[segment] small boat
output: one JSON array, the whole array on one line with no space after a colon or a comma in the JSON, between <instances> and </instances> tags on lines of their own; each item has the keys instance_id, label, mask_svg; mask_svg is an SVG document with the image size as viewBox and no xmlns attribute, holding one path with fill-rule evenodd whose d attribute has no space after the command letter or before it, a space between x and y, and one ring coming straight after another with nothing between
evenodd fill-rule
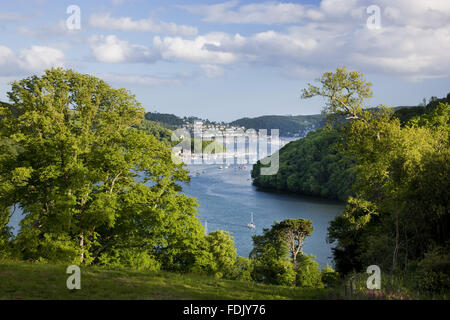
<instances>
[{"instance_id":1,"label":"small boat","mask_svg":"<svg viewBox=\"0 0 450 320\"><path fill-rule=\"evenodd\" d=\"M218 169L221 170L224 168L221 166L220 165Z\"/></svg>"},{"instance_id":2,"label":"small boat","mask_svg":"<svg viewBox=\"0 0 450 320\"><path fill-rule=\"evenodd\" d=\"M256 226L255 225L253 219L253 212L251 212L251 219L250 223L247 224L248 228L252 229L253 230L254 230Z\"/></svg>"}]
</instances>

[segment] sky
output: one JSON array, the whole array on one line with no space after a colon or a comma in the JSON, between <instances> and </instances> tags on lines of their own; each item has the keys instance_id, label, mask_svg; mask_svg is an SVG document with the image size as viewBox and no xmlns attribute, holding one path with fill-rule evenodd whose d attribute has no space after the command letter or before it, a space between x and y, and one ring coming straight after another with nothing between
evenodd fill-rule
<instances>
[{"instance_id":1,"label":"sky","mask_svg":"<svg viewBox=\"0 0 450 320\"><path fill-rule=\"evenodd\" d=\"M300 100L301 89L312 83L323 73L343 66L363 72L367 80L373 83L374 96L369 102L372 107L381 104L390 106L417 105L425 98L445 96L450 90L450 0L338 0L280 1L233 0L229 1L179 0L99 0L95 1L59 0L0 0L0 99L6 101L11 82L35 74L40 74L50 67L63 67L102 78L114 87L126 88L137 97L147 111L173 113L179 116L196 116L217 121L231 121L239 118L276 114L281 115L318 114L325 102L319 98Z\"/></svg>"}]
</instances>

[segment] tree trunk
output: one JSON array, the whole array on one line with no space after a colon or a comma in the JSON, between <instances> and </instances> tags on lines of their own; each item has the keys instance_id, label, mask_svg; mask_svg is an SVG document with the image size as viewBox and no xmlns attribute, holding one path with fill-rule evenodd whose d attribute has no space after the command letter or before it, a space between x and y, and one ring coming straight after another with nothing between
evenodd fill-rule
<instances>
[{"instance_id":1,"label":"tree trunk","mask_svg":"<svg viewBox=\"0 0 450 320\"><path fill-rule=\"evenodd\" d=\"M396 266L399 247L399 221L398 212L396 215L396 233L395 246L394 250L393 257L392 271L395 271Z\"/></svg>"},{"instance_id":2,"label":"tree trunk","mask_svg":"<svg viewBox=\"0 0 450 320\"><path fill-rule=\"evenodd\" d=\"M295 288L296 287L297 271L297 265L296 258L297 254L294 253L293 256L294 273L294 280L293 284Z\"/></svg>"},{"instance_id":3,"label":"tree trunk","mask_svg":"<svg viewBox=\"0 0 450 320\"><path fill-rule=\"evenodd\" d=\"M82 232L80 235L80 247L81 251L80 258L80 264L82 264L84 260L84 236Z\"/></svg>"}]
</instances>

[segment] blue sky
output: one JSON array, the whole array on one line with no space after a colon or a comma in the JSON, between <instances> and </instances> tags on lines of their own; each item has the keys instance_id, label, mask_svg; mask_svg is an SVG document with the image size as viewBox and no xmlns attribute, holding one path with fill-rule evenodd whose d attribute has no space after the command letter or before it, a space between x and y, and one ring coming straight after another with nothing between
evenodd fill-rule
<instances>
[{"instance_id":1,"label":"blue sky","mask_svg":"<svg viewBox=\"0 0 450 320\"><path fill-rule=\"evenodd\" d=\"M374 96L370 101L371 105L383 104L393 106L418 104L424 97L443 96L450 92L450 0L370 0L264 1L211 1L197 0L181 1L107 0L97 1L27 0L1 1L0 14L0 99L5 100L10 81L41 72L53 66L62 66L101 77L115 87L125 87L132 92L148 111L170 112L181 116L193 115L214 120L230 121L241 117L271 114L319 114L323 103L322 99L300 100L300 90L323 73L344 65L351 69L362 71L373 84ZM81 30L68 30L66 8L71 5L78 5L81 11ZM375 5L380 11L379 19L371 20L375 11L366 12L369 5ZM375 29L368 25L368 24L379 23Z\"/></svg>"}]
</instances>

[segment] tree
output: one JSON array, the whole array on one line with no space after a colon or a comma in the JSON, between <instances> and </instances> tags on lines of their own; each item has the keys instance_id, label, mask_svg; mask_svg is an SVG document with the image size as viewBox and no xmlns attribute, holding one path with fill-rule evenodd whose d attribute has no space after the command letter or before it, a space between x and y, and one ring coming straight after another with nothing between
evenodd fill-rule
<instances>
[{"instance_id":1,"label":"tree","mask_svg":"<svg viewBox=\"0 0 450 320\"><path fill-rule=\"evenodd\" d=\"M236 261L236 249L234 245L234 242L228 231L218 230L209 233L206 237L207 247L208 245L207 251L211 253L212 262L211 273L215 274L218 278L223 276L228 277L232 273L234 265Z\"/></svg>"},{"instance_id":2,"label":"tree","mask_svg":"<svg viewBox=\"0 0 450 320\"><path fill-rule=\"evenodd\" d=\"M253 249L250 254L250 258L253 262L254 267L252 271L252 278L258 282L281 285L292 285L295 275L295 271L289 257L289 250L286 242L282 239L274 226L276 226L278 222L275 222L271 229L265 228L264 227L262 235L256 235L252 236L253 242Z\"/></svg>"},{"instance_id":3,"label":"tree","mask_svg":"<svg viewBox=\"0 0 450 320\"><path fill-rule=\"evenodd\" d=\"M60 260L86 264L107 261L108 256L127 261L136 253L136 248L169 270L188 270L196 264L204 237L204 231L196 214L196 200L181 193L180 182L189 180L187 171L172 162L170 150L154 137L134 128L139 125L144 117L144 110L134 96L124 89L115 89L96 77L58 68L46 71L41 77L33 76L13 83L8 96L15 110L3 104L0 109L0 139L14 141L22 151L0 156L0 209L18 205L24 213L24 218L21 222L21 230L14 243L21 251L24 259Z\"/></svg>"},{"instance_id":4,"label":"tree","mask_svg":"<svg viewBox=\"0 0 450 320\"><path fill-rule=\"evenodd\" d=\"M362 271L367 265L376 264L385 270L406 271L413 264L424 259L425 254L437 246L448 247L450 224L448 205L449 171L449 120L450 106L440 99L432 98L427 106L420 111L414 119L401 122L392 109L382 105L372 109L365 108L365 99L371 96L370 83L366 83L360 73L337 68L336 73L325 73L321 79L322 88L311 86L304 90L303 97L321 96L327 98L327 106L324 111L336 116L346 115L348 121L341 128L339 149L342 154L356 164L355 196L348 200L345 212L330 223L329 240L337 243L333 251L337 270L343 274L353 271Z\"/></svg>"},{"instance_id":5,"label":"tree","mask_svg":"<svg viewBox=\"0 0 450 320\"><path fill-rule=\"evenodd\" d=\"M255 261L253 278L258 281L262 281L274 284L297 285L297 274L299 271L299 266L297 263L297 257L302 251L304 240L307 236L310 236L313 231L312 221L304 219L288 219L281 222L275 222L270 229L263 229L263 235L257 235L253 236L254 248L249 256Z\"/></svg>"},{"instance_id":6,"label":"tree","mask_svg":"<svg viewBox=\"0 0 450 320\"><path fill-rule=\"evenodd\" d=\"M296 270L295 286L313 288L323 288L324 286L322 279L322 273L317 262L313 260L314 256L310 255L306 255L300 252L298 259Z\"/></svg>"},{"instance_id":7,"label":"tree","mask_svg":"<svg viewBox=\"0 0 450 320\"><path fill-rule=\"evenodd\" d=\"M296 270L297 268L297 255L302 252L303 243L306 237L311 235L313 231L312 221L304 219L286 219L279 223L274 225L273 228L278 232L280 236L288 245L289 250L292 258L292 262ZM294 278L294 287L296 284L296 275Z\"/></svg>"},{"instance_id":8,"label":"tree","mask_svg":"<svg viewBox=\"0 0 450 320\"><path fill-rule=\"evenodd\" d=\"M12 237L10 229L7 225L11 216L11 213L8 207L7 209L1 210L0 213L0 258L9 256L11 253L11 246L9 240Z\"/></svg>"},{"instance_id":9,"label":"tree","mask_svg":"<svg viewBox=\"0 0 450 320\"><path fill-rule=\"evenodd\" d=\"M302 89L302 99L311 98L315 96L321 96L327 99L324 112L333 115L344 115L348 119L361 119L361 114L364 107L364 101L372 96L371 83L366 81L363 74L358 71L347 71L346 67L340 68L338 67L335 73L331 72L324 73L321 78L316 80L321 84L320 88L308 83L308 88Z\"/></svg>"}]
</instances>

